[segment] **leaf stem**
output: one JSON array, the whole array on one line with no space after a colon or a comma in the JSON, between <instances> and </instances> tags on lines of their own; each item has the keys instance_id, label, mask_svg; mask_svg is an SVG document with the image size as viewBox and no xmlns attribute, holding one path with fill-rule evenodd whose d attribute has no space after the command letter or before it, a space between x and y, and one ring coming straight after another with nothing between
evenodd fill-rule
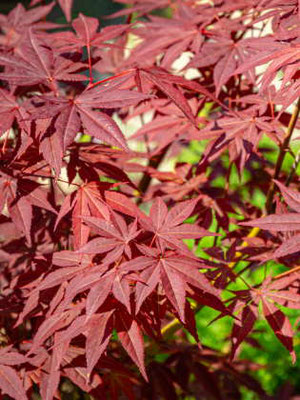
<instances>
[{"instance_id":1,"label":"leaf stem","mask_svg":"<svg viewBox=\"0 0 300 400\"><path fill-rule=\"evenodd\" d=\"M89 81L90 85L93 84L93 79L92 68L91 51L90 43L88 43L87 46L88 61L89 71Z\"/></svg>"},{"instance_id":2,"label":"leaf stem","mask_svg":"<svg viewBox=\"0 0 300 400\"><path fill-rule=\"evenodd\" d=\"M47 176L35 174L31 174L30 177L35 177L45 179L50 179L52 182L53 180L58 181L63 183L67 183L68 185L72 185L77 187L81 187L81 185L76 183L70 182L60 178L57 178L53 176Z\"/></svg>"},{"instance_id":3,"label":"leaf stem","mask_svg":"<svg viewBox=\"0 0 300 400\"><path fill-rule=\"evenodd\" d=\"M134 70L131 69L124 71L120 73L109 77L93 83L91 81L90 83L87 87L87 91L89 89L91 89L99 85L115 79L119 77L125 76L127 74L133 71Z\"/></svg>"}]
</instances>

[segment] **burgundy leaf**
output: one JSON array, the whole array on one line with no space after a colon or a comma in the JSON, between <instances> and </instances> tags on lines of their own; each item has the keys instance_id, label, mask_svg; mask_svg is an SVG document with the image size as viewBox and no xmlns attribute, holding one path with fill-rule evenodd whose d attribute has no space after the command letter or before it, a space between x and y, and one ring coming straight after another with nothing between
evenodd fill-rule
<instances>
[{"instance_id":1,"label":"burgundy leaf","mask_svg":"<svg viewBox=\"0 0 300 400\"><path fill-rule=\"evenodd\" d=\"M71 11L73 3L73 0L58 0L59 4L65 15L68 22L72 21L71 20Z\"/></svg>"},{"instance_id":2,"label":"burgundy leaf","mask_svg":"<svg viewBox=\"0 0 300 400\"><path fill-rule=\"evenodd\" d=\"M290 353L294 364L296 361L296 355L293 349L293 333L291 325L287 317L277 308L270 302L263 301L263 312L269 324L277 337Z\"/></svg>"},{"instance_id":3,"label":"burgundy leaf","mask_svg":"<svg viewBox=\"0 0 300 400\"><path fill-rule=\"evenodd\" d=\"M286 203L294 210L300 213L300 193L297 191L290 189L286 187L278 181L275 180L275 181L277 185L280 189Z\"/></svg>"},{"instance_id":4,"label":"burgundy leaf","mask_svg":"<svg viewBox=\"0 0 300 400\"><path fill-rule=\"evenodd\" d=\"M243 309L240 316L240 320L235 321L232 332L232 343L231 358L233 359L237 350L240 345L252 330L255 322L257 319L257 308L253 305L246 305Z\"/></svg>"},{"instance_id":5,"label":"burgundy leaf","mask_svg":"<svg viewBox=\"0 0 300 400\"><path fill-rule=\"evenodd\" d=\"M117 327L118 336L122 345L132 359L138 367L145 380L148 380L144 364L144 357L143 340L141 332L139 327L136 321L128 316L124 315L120 315L120 318L118 322L118 329Z\"/></svg>"},{"instance_id":6,"label":"burgundy leaf","mask_svg":"<svg viewBox=\"0 0 300 400\"><path fill-rule=\"evenodd\" d=\"M21 380L19 376L16 371L12 368L8 366L2 365L0 365L0 387L2 392L17 400L27 400L27 398L26 393Z\"/></svg>"},{"instance_id":7,"label":"burgundy leaf","mask_svg":"<svg viewBox=\"0 0 300 400\"><path fill-rule=\"evenodd\" d=\"M273 231L281 231L286 232L284 231L300 230L300 214L294 213L288 213L290 214L274 215L267 216L259 219L253 220L250 222L246 222L240 223L241 225L248 226L258 227L262 229Z\"/></svg>"},{"instance_id":8,"label":"burgundy leaf","mask_svg":"<svg viewBox=\"0 0 300 400\"><path fill-rule=\"evenodd\" d=\"M101 314L96 314L92 316L88 324L89 328L88 328L86 344L87 371L87 374L90 375L94 367L105 350L108 344L111 334L108 328L108 323L112 315L112 312L109 312ZM98 332L95 336L95 329Z\"/></svg>"}]
</instances>

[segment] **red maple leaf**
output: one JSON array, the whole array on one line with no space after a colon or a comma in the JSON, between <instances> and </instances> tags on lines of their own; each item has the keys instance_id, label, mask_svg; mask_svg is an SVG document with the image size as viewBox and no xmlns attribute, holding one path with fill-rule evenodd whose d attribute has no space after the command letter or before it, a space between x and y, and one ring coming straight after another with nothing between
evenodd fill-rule
<instances>
[{"instance_id":1,"label":"red maple leaf","mask_svg":"<svg viewBox=\"0 0 300 400\"><path fill-rule=\"evenodd\" d=\"M277 258L286 256L299 251L300 237L299 231L300 229L300 197L299 192L286 187L279 182L275 181L279 187L286 203L290 206L290 208L296 211L296 213L292 212L291 213L275 214L260 218L249 222L241 223L241 225L258 227L262 229L277 232L293 232L292 236L284 241L276 250L272 255L272 258Z\"/></svg>"}]
</instances>

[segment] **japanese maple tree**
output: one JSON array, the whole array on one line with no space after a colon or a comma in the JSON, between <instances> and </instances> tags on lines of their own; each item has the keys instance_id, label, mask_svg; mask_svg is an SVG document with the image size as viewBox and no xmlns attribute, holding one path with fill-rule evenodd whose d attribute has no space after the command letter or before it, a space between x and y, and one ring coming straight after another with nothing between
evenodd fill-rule
<instances>
[{"instance_id":1,"label":"japanese maple tree","mask_svg":"<svg viewBox=\"0 0 300 400\"><path fill-rule=\"evenodd\" d=\"M240 355L244 345L262 348L256 337L258 323L262 319L291 357L291 364L297 361L298 320L300 307L300 204L299 179L300 44L300 4L298 0L115 0L124 7L109 17L111 24L102 28L98 16L74 15L72 0L43 1L32 0L27 10L20 3L6 15L0 15L0 239L1 243L0 342L0 393L7 399L26 400L38 395L43 400L64 398L64 384L71 391L97 399L242 399L245 388L259 399L292 399L293 386L286 386L273 397L253 374L264 366ZM222 349L207 344L203 338L211 326L223 320L229 321L230 329ZM199 317L208 308L213 315L200 330ZM64 15L66 24L54 22L50 14L54 9Z\"/></svg>"}]
</instances>

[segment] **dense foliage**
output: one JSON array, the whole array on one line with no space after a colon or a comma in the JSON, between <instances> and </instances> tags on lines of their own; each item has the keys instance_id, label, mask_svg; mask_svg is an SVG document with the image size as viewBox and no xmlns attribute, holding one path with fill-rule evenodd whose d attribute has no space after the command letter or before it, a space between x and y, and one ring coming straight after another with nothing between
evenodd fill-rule
<instances>
[{"instance_id":1,"label":"dense foliage","mask_svg":"<svg viewBox=\"0 0 300 400\"><path fill-rule=\"evenodd\" d=\"M262 350L257 334L266 336L265 325L269 328L295 364L300 300L300 195L297 169L300 156L298 141L300 41L300 6L298 0L116 0L127 6L110 17L123 17L124 23L100 28L98 18L82 15L72 16L72 0L59 0L50 4L32 0L28 11L20 4L7 15L0 15L0 133L1 137L0 196L1 284L0 307L0 392L9 398L24 400L40 396L44 400L63 397L68 390L75 397L87 393L96 399L229 399L292 399L293 387L287 384L274 396L266 391L254 374L264 366L241 355L241 346ZM204 344L202 339L210 327L226 320L230 327L225 346ZM67 23L61 26L48 18L53 7L61 7ZM198 315L207 315L206 323L199 327ZM261 319L267 322L261 330L257 324Z\"/></svg>"}]
</instances>

